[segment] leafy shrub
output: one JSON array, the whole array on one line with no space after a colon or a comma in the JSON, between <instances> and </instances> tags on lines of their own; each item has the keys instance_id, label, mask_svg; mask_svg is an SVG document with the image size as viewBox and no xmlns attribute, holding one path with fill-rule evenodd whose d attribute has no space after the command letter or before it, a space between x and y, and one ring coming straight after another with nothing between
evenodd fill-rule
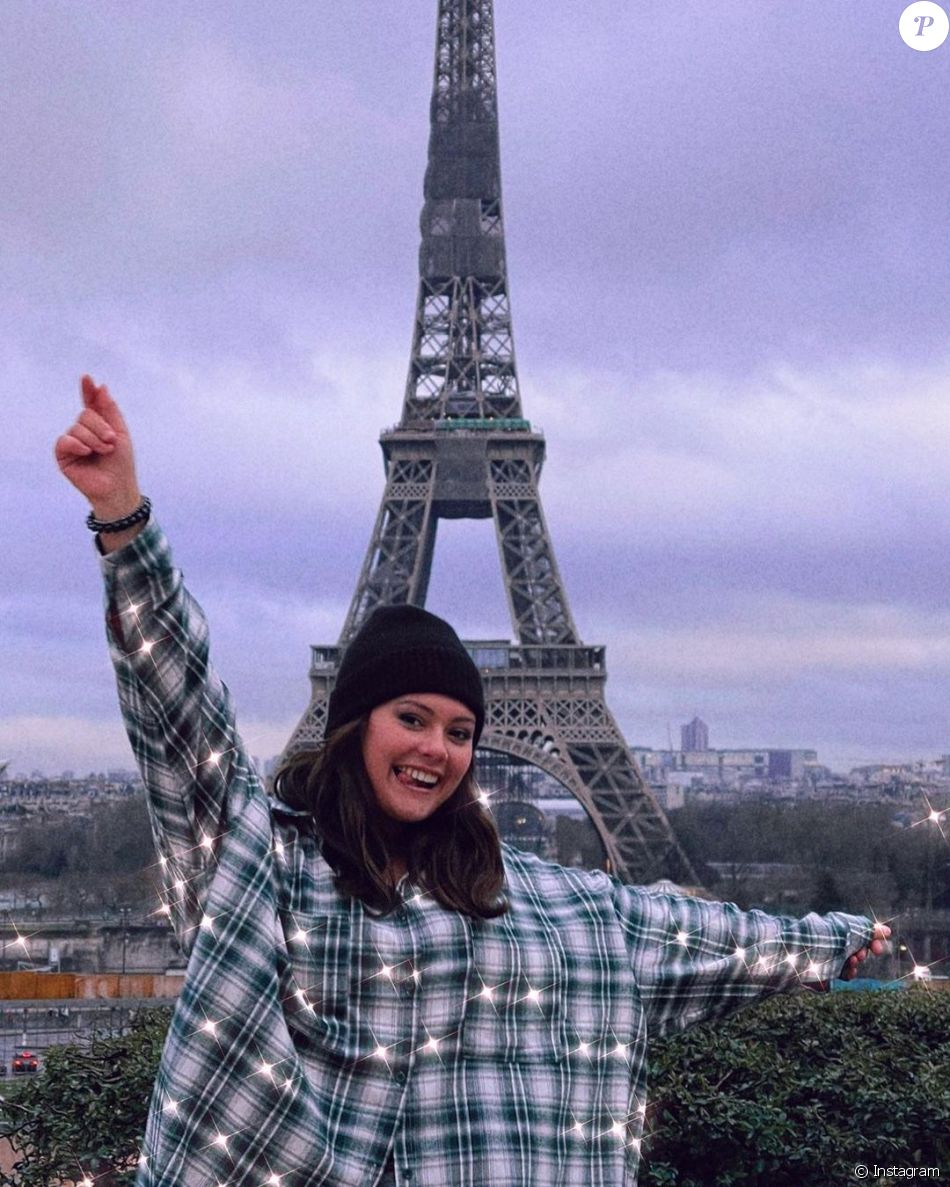
<instances>
[{"instance_id":1,"label":"leafy shrub","mask_svg":"<svg viewBox=\"0 0 950 1187\"><path fill-rule=\"evenodd\" d=\"M781 997L729 1019L656 1042L651 1049L651 1083L641 1187L817 1187L854 1181L855 1165L949 1168L950 1162L950 994L914 990L905 992L859 992Z\"/></svg>"},{"instance_id":2,"label":"leafy shrub","mask_svg":"<svg viewBox=\"0 0 950 1187\"><path fill-rule=\"evenodd\" d=\"M166 1008L139 1012L126 1035L95 1039L89 1047L73 1045L50 1048L44 1057L42 1074L17 1084L4 1103L6 1127L14 1152L21 1156L11 1175L0 1172L1 1187L51 1187L64 1181L79 1181L87 1174L98 1187L122 1187L132 1183L152 1087L171 1014Z\"/></svg>"}]
</instances>

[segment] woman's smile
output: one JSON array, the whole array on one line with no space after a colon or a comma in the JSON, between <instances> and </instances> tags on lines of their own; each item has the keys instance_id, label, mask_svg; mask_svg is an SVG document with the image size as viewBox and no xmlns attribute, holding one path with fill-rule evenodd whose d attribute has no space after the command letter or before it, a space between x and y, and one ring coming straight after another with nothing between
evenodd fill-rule
<instances>
[{"instance_id":1,"label":"woman's smile","mask_svg":"<svg viewBox=\"0 0 950 1187\"><path fill-rule=\"evenodd\" d=\"M415 766L394 766L393 769L400 781L406 785L421 790L433 790L441 778L441 775L435 772L427 771Z\"/></svg>"}]
</instances>

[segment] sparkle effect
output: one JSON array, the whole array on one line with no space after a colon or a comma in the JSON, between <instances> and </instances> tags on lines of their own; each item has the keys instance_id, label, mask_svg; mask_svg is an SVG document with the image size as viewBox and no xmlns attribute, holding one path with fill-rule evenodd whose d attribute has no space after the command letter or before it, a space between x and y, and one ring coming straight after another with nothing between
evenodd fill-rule
<instances>
[{"instance_id":1,"label":"sparkle effect","mask_svg":"<svg viewBox=\"0 0 950 1187\"><path fill-rule=\"evenodd\" d=\"M640 1104L628 1118L614 1119L599 1117L574 1119L569 1131L576 1140L586 1142L600 1140L618 1142L629 1149L640 1150L641 1142L639 1132L646 1118L646 1104ZM819 979L822 970L807 952L791 950L770 958L737 942L730 952L732 960L743 962L753 975L764 976L782 966L792 971L804 965L800 980ZM378 966L368 978L389 983L397 990L400 983L409 981L418 986L422 980L422 971L410 962L380 956ZM572 1053L587 1060L610 1058L630 1063L631 1047L618 1038L599 1044L579 1038ZM279 1065L261 1056L250 1075L270 1082L279 1093L293 1091L293 1077L277 1075ZM172 899L182 899L189 891L190 879L174 876L172 863L164 856L158 861L168 877ZM448 1035L429 1034L417 1051L420 1056L442 1060ZM669 941L687 953L701 947L703 937L676 926ZM512 1001L544 1010L545 987L529 984L521 995ZM498 1008L499 994L507 986L483 981L473 997ZM369 1058L393 1073L392 1060L397 1047L377 1042ZM311 932L294 920L287 942L309 950ZM220 1019L207 1018L198 1029L210 1038L219 1039ZM311 1012L315 1009L304 987L294 987L289 994ZM234 1135L219 1131L211 1144L230 1157L229 1141ZM267 1187L277 1187L288 1182L287 1175L274 1172L259 1181ZM213 855L217 838L202 833L199 846L205 855ZM170 1098L163 1105L163 1112L177 1118L180 1114L180 1101ZM215 917L204 912L199 927L213 935ZM212 751L204 763L218 769L224 753ZM286 859L285 846L278 839L272 848L276 860ZM914 964L912 976L919 981L927 977L927 966ZM426 896L418 891L407 900L407 906L421 906ZM156 913L168 917L173 907L164 901ZM943 813L932 813L927 822L939 826ZM26 946L24 936L17 939Z\"/></svg>"},{"instance_id":2,"label":"sparkle effect","mask_svg":"<svg viewBox=\"0 0 950 1187\"><path fill-rule=\"evenodd\" d=\"M189 861L195 850L177 849L174 856L163 854L157 859L167 891L155 914L164 918L179 912L188 896L202 894L207 863L213 861L220 837L202 829L197 840L198 862ZM804 981L821 977L822 967L804 949L765 953L734 940L732 947L720 947L716 957L743 963L753 976L763 976L786 969ZM597 1116L572 1118L568 1132L581 1141L610 1140L638 1150L640 1143L639 1131L646 1119L646 1103L639 1103L628 1117ZM487 981L474 969L479 987L470 1000L489 1004L497 1011L507 1006L535 1007L543 1015L551 987L519 981L520 996L506 997L506 990L515 982ZM230 777L229 764L235 752L220 739L213 745L202 739L189 765L197 778L226 781ZM408 959L400 961L390 953L378 954L378 965L366 979L389 983L397 993L404 985L420 986L423 972ZM635 1049L614 1035L596 1038L577 1038L571 1053L588 1061L612 1059L630 1063ZM273 1060L260 1052L245 1065L245 1078L268 1082L276 1092L293 1092L295 1076L280 1073L283 1060ZM703 947L704 937L672 919L670 931L658 943L677 946L684 961ZM445 1031L435 1034L426 1032L426 1038L410 1057L443 1058L446 1051L451 1051L457 1031ZM392 1074L394 1057L406 1047L375 1042L366 1058ZM290 1172L279 1173L266 1165L259 1169L261 1187L288 1187ZM925 817L915 824L936 829L945 840L946 811L929 806ZM294 919L286 943L309 950L311 932ZM208 1038L221 1042L220 1029L225 1018L206 1018L196 1030ZM310 1012L315 1011L306 987L292 986L286 994ZM166 1098L161 1110L170 1117L179 1118L189 1098ZM148 656L154 664L162 638L143 640L133 653ZM230 1157L229 1142L236 1134L217 1131L211 1144ZM926 982L931 966L914 961L910 977ZM215 917L203 911L198 928L214 936ZM287 849L281 840L275 838L271 852L278 863L286 861ZM418 890L405 901L409 908L424 908L426 895ZM484 791L478 795L478 803L487 809L491 799ZM137 621L140 606L130 604L126 611ZM27 949L26 937L18 934L15 943ZM82 1187L93 1187L91 1178L81 1180Z\"/></svg>"},{"instance_id":3,"label":"sparkle effect","mask_svg":"<svg viewBox=\"0 0 950 1187\"><path fill-rule=\"evenodd\" d=\"M629 1118L610 1120L606 1128L604 1120L596 1118L575 1119L569 1131L575 1138L585 1142L598 1139L617 1141L630 1148L640 1150L641 1137L630 1132L635 1122L638 1132L645 1119L646 1105L641 1103ZM805 968L800 980L817 979L822 970L804 951L788 951L772 960L738 943L731 951L731 959L742 962L755 974L764 976L781 965L794 970L803 961ZM380 956L378 967L369 978L384 981L398 989L398 982L409 981L418 986L423 973L408 960L402 962ZM572 1052L590 1061L596 1058L611 1058L627 1062L631 1059L631 1047L617 1038L601 1045L579 1038ZM277 1076L277 1064L261 1056L251 1075L269 1081L280 1092L292 1091L292 1077ZM678 927L673 930L671 942L686 952L701 945L702 937ZM419 1054L440 1059L447 1036L429 1034L418 1050ZM528 984L526 990L513 1001L543 1009L544 988ZM501 984L483 982L474 996L496 1008ZM378 1042L370 1055L373 1061L390 1069L395 1048ZM309 949L310 932L296 921L287 942ZM210 1038L218 1039L220 1020L207 1018L198 1029ZM172 894L179 899L188 891L189 880L176 876L170 883ZM230 1157L229 1141L234 1135L218 1131L212 1144ZM303 987L295 987L290 994L311 1012L315 1009ZM200 848L207 854L213 854L216 838L202 833ZM169 1098L162 1107L165 1113L175 1117L180 1115L179 1101ZM269 1187L286 1182L286 1176L274 1172L261 1182ZM214 934L214 917L204 912L199 927ZM916 964L911 975L918 980L926 977L928 967ZM272 851L278 860L285 858L285 847L277 840ZM407 900L408 905L419 906L425 896L419 891ZM223 755L213 751L205 763L217 767ZM172 907L166 902L159 907L157 913L168 916ZM159 863L168 874L171 867L169 860L163 856Z\"/></svg>"}]
</instances>

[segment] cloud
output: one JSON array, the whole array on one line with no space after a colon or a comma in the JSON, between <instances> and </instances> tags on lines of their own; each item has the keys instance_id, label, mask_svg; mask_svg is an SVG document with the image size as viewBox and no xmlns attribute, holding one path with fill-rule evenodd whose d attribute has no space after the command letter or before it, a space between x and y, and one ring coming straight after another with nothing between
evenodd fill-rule
<instances>
[{"instance_id":1,"label":"cloud","mask_svg":"<svg viewBox=\"0 0 950 1187\"><path fill-rule=\"evenodd\" d=\"M22 716L0 719L0 759L9 760L8 775L30 774L35 770L57 775L68 768L78 777L109 770L135 770L135 761L117 711L112 721L76 715L64 716ZM241 736L248 754L266 760L281 752L301 714L279 720L248 718L241 723Z\"/></svg>"},{"instance_id":2,"label":"cloud","mask_svg":"<svg viewBox=\"0 0 950 1187\"><path fill-rule=\"evenodd\" d=\"M754 597L729 608L728 618L669 626L631 626L613 635L612 656L636 669L639 677L655 684L666 682L702 689L798 680L813 673L856 679L886 672L897 678L910 674L942 680L950 676L950 611L930 615L882 604L845 605L783 597Z\"/></svg>"},{"instance_id":3,"label":"cloud","mask_svg":"<svg viewBox=\"0 0 950 1187\"><path fill-rule=\"evenodd\" d=\"M107 721L75 715L64 716L44 715L19 716L0 718L0 753L10 761L9 773L29 773L36 769L50 773L59 772L67 765L79 775L111 769L134 769L134 760L117 712L113 720Z\"/></svg>"},{"instance_id":4,"label":"cloud","mask_svg":"<svg viewBox=\"0 0 950 1187\"><path fill-rule=\"evenodd\" d=\"M926 612L880 603L848 604L785 596L753 594L733 599L720 597L707 614L675 623L600 620L598 641L607 640L608 701L632 743L666 746L668 728L676 741L679 726L697 712L711 725L713 746L817 747L821 760L843 772L861 761L932 756L947 750L947 711L939 691L950 681L950 611Z\"/></svg>"},{"instance_id":5,"label":"cloud","mask_svg":"<svg viewBox=\"0 0 950 1187\"><path fill-rule=\"evenodd\" d=\"M341 343L332 355L323 343L300 362L302 373L289 382L272 382L266 369L229 359L199 366L156 358L146 386L135 393L143 450L160 481L164 459L173 459L175 482L186 500L205 490L208 472L214 473L218 499L252 508L255 516L278 521L292 508L304 513L347 505L379 481L382 470L374 440L384 423L397 419L405 362L393 356L381 359L350 354Z\"/></svg>"},{"instance_id":6,"label":"cloud","mask_svg":"<svg viewBox=\"0 0 950 1187\"><path fill-rule=\"evenodd\" d=\"M547 431L552 462L545 480L545 498L575 531L651 545L661 543L685 553L691 545L741 548L765 542L776 550L826 543L860 545L900 536L930 540L944 533L950 506L950 485L943 460L950 449L950 363L921 370L880 363L804 371L789 365L736 380L709 370L696 373L657 373L630 387L630 377L611 372L565 371L538 376L530 383L525 403Z\"/></svg>"}]
</instances>

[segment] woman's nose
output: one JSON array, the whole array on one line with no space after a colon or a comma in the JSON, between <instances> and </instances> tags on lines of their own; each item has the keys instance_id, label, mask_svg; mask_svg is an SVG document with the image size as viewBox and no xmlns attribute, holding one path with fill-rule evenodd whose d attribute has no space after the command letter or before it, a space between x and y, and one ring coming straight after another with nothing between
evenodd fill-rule
<instances>
[{"instance_id":1,"label":"woman's nose","mask_svg":"<svg viewBox=\"0 0 950 1187\"><path fill-rule=\"evenodd\" d=\"M444 759L447 753L446 743L441 729L432 728L425 731L420 738L420 753L432 758Z\"/></svg>"}]
</instances>

